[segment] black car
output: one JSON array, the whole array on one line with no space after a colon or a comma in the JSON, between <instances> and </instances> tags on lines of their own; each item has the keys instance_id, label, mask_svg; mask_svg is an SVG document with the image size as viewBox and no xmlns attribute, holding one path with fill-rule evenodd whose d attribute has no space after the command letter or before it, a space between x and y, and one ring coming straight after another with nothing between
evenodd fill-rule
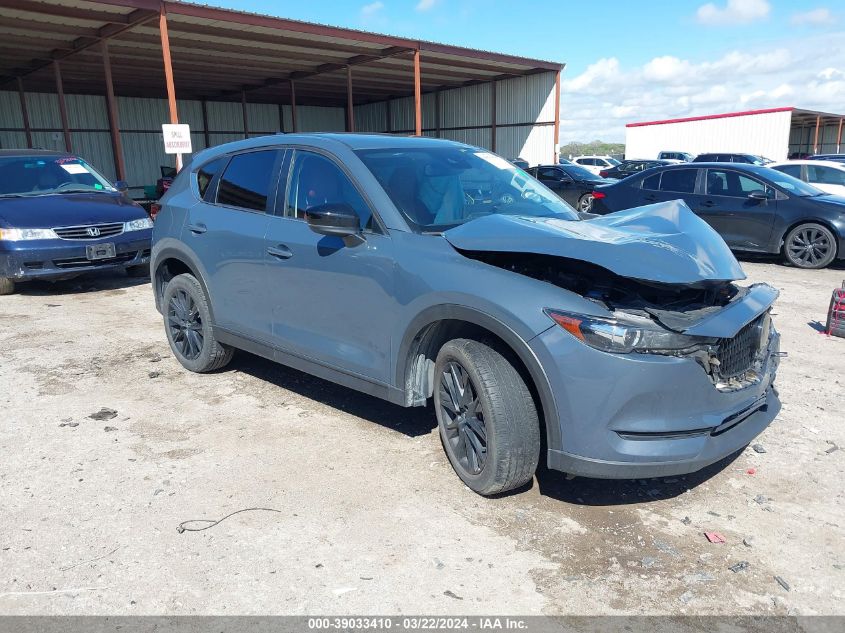
<instances>
[{"instance_id":1,"label":"black car","mask_svg":"<svg viewBox=\"0 0 845 633\"><path fill-rule=\"evenodd\" d=\"M639 172L652 168L676 163L676 160L640 159L634 159L630 160L626 160L614 167L609 169L600 171L599 176L603 178L607 178L619 180Z\"/></svg>"},{"instance_id":2,"label":"black car","mask_svg":"<svg viewBox=\"0 0 845 633\"><path fill-rule=\"evenodd\" d=\"M733 250L766 253L782 253L787 261L800 268L823 268L836 259L845 259L845 198L826 193L800 180L776 170L747 164L695 163L661 167L596 189L591 213L602 214L663 201L681 199L698 215L712 226Z\"/></svg>"},{"instance_id":3,"label":"black car","mask_svg":"<svg viewBox=\"0 0 845 633\"><path fill-rule=\"evenodd\" d=\"M560 164L558 165L542 165L529 169L529 173L553 191L566 202L579 211L587 213L591 212L593 201L593 189L600 185L608 184L609 181L594 174L585 168L572 164Z\"/></svg>"},{"instance_id":4,"label":"black car","mask_svg":"<svg viewBox=\"0 0 845 633\"><path fill-rule=\"evenodd\" d=\"M823 160L841 162L845 163L845 154L820 154L816 155L809 155L805 158L812 160Z\"/></svg>"},{"instance_id":5,"label":"black car","mask_svg":"<svg viewBox=\"0 0 845 633\"><path fill-rule=\"evenodd\" d=\"M774 161L764 157L756 155L741 153L704 153L697 156L692 162L723 162L747 164L763 166Z\"/></svg>"}]
</instances>

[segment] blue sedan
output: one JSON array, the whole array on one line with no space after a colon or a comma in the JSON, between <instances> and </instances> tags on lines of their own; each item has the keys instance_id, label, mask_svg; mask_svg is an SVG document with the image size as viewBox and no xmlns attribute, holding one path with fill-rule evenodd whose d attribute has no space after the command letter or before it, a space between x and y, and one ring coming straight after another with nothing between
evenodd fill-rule
<instances>
[{"instance_id":1,"label":"blue sedan","mask_svg":"<svg viewBox=\"0 0 845 633\"><path fill-rule=\"evenodd\" d=\"M148 274L153 222L141 207L133 202L81 158L70 154L37 150L7 150L0 152L0 294L12 294L17 283L35 279L57 280L70 278L88 271L125 268L130 275L139 276Z\"/></svg>"}]
</instances>

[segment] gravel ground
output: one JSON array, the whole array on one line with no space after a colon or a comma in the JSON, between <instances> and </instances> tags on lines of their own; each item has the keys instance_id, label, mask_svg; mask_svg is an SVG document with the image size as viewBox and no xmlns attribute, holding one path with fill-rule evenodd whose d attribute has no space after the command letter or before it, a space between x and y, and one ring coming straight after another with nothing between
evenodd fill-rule
<instances>
[{"instance_id":1,"label":"gravel ground","mask_svg":"<svg viewBox=\"0 0 845 633\"><path fill-rule=\"evenodd\" d=\"M843 509L845 342L819 333L832 289L845 277L844 269L804 272L763 261L743 262L751 281L767 281L781 290L776 319L786 357L777 380L784 404L783 413L758 440L765 453L751 449L693 476L617 483L565 477L542 471L529 489L497 499L480 498L461 485L443 456L431 410L400 408L242 353L221 373L203 376L186 373L170 354L148 284L111 274L24 287L19 294L0 298L0 614L337 614L364 613L493 614L845 614L845 513ZM240 513L204 531L176 531L184 520L217 518L251 506L272 509ZM709 544L704 531L720 531L727 543ZM729 567L745 561L749 566L734 573Z\"/></svg>"}]
</instances>

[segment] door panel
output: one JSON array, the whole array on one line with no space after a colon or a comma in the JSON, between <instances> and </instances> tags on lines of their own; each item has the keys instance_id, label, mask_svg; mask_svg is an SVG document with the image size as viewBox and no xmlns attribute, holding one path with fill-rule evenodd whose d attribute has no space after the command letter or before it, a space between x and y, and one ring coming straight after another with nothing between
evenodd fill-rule
<instances>
[{"instance_id":1,"label":"door panel","mask_svg":"<svg viewBox=\"0 0 845 633\"><path fill-rule=\"evenodd\" d=\"M320 235L311 230L304 218L308 208L322 204L341 202L351 205L358 213L363 226L375 227L371 211L344 172L327 158L313 153L297 150L294 155L284 216L271 218L265 242L266 288L271 308L272 332L275 344L283 350L385 383L390 381L390 333L397 310L394 297L394 256L392 239L374 230L365 230L362 237L343 238Z\"/></svg>"},{"instance_id":2,"label":"door panel","mask_svg":"<svg viewBox=\"0 0 845 633\"><path fill-rule=\"evenodd\" d=\"M266 340L270 339L271 329L263 285L265 261L265 237L270 217L266 212L275 189L280 151L265 150L234 155L216 185L216 202L202 202L191 208L183 233L183 240L198 256L205 270L210 300L217 325L246 336Z\"/></svg>"},{"instance_id":3,"label":"door panel","mask_svg":"<svg viewBox=\"0 0 845 633\"><path fill-rule=\"evenodd\" d=\"M694 211L718 231L729 246L741 250L766 250L777 213L777 203L774 190L763 183L744 174L730 170L708 169L705 180L706 194L700 197ZM749 198L748 193L757 190L765 191L771 197L766 200L757 200Z\"/></svg>"}]
</instances>

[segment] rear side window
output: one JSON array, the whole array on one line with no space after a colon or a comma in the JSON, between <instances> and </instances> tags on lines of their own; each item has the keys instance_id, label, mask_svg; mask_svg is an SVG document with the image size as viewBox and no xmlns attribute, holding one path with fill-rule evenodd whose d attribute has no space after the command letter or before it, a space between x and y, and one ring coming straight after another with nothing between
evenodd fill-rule
<instances>
[{"instance_id":1,"label":"rear side window","mask_svg":"<svg viewBox=\"0 0 845 633\"><path fill-rule=\"evenodd\" d=\"M660 181L661 173L657 173L644 179L642 183L642 189L651 190L655 190L655 191L660 189Z\"/></svg>"},{"instance_id":2,"label":"rear side window","mask_svg":"<svg viewBox=\"0 0 845 633\"><path fill-rule=\"evenodd\" d=\"M845 185L845 170L841 170L826 166L817 166L807 165L808 175L808 181L811 183L840 185Z\"/></svg>"},{"instance_id":3,"label":"rear side window","mask_svg":"<svg viewBox=\"0 0 845 633\"><path fill-rule=\"evenodd\" d=\"M228 160L228 156L223 156L206 163L197 170L197 186L200 197L206 200L206 194L210 185L214 178L225 165Z\"/></svg>"},{"instance_id":4,"label":"rear side window","mask_svg":"<svg viewBox=\"0 0 845 633\"><path fill-rule=\"evenodd\" d=\"M796 178L801 178L801 165L784 165L775 167L775 169Z\"/></svg>"},{"instance_id":5,"label":"rear side window","mask_svg":"<svg viewBox=\"0 0 845 633\"><path fill-rule=\"evenodd\" d=\"M694 193L698 169L676 169L674 170L668 170L663 172L660 186L661 191L677 193Z\"/></svg>"},{"instance_id":6,"label":"rear side window","mask_svg":"<svg viewBox=\"0 0 845 633\"><path fill-rule=\"evenodd\" d=\"M274 150L266 150L234 155L229 163L218 185L217 202L221 204L255 211L266 212L268 200L273 189L275 168L278 156L278 152Z\"/></svg>"}]
</instances>

